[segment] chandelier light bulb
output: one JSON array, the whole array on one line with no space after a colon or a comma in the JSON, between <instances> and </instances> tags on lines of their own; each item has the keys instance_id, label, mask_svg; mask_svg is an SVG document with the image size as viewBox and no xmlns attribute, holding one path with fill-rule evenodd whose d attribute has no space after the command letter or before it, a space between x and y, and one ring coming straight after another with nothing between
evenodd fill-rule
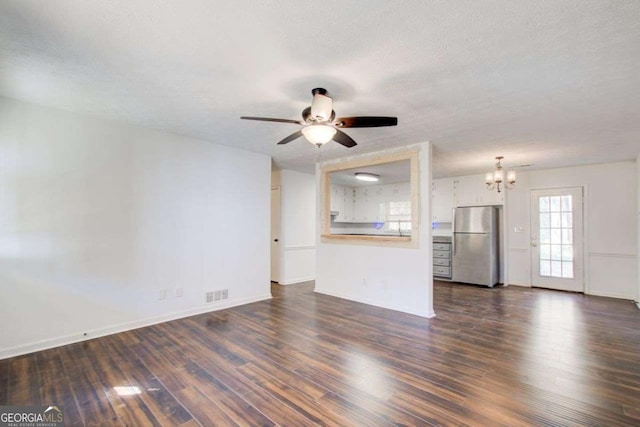
<instances>
[{"instance_id":1,"label":"chandelier light bulb","mask_svg":"<svg viewBox=\"0 0 640 427\"><path fill-rule=\"evenodd\" d=\"M503 182L504 178L504 175L502 170L501 167L495 171L494 174L494 180L496 183L500 183Z\"/></svg>"}]
</instances>

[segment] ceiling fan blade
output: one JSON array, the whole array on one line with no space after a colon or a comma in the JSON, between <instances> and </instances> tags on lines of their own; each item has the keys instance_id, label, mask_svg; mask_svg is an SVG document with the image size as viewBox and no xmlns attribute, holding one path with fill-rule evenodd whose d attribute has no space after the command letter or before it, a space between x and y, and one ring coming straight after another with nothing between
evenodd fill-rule
<instances>
[{"instance_id":1,"label":"ceiling fan blade","mask_svg":"<svg viewBox=\"0 0 640 427\"><path fill-rule=\"evenodd\" d=\"M363 116L361 117L345 117L336 119L335 126L343 128L358 128L373 127L396 126L398 122L397 117L371 116Z\"/></svg>"},{"instance_id":2,"label":"ceiling fan blade","mask_svg":"<svg viewBox=\"0 0 640 427\"><path fill-rule=\"evenodd\" d=\"M353 139L343 132L339 130L336 129L336 133L333 138L333 140L342 145L348 148L350 148L356 146L357 144Z\"/></svg>"},{"instance_id":3,"label":"ceiling fan blade","mask_svg":"<svg viewBox=\"0 0 640 427\"><path fill-rule=\"evenodd\" d=\"M255 117L241 116L240 119L249 120L263 121L272 122L286 123L297 124L303 124L298 120L297 120L273 118Z\"/></svg>"},{"instance_id":4,"label":"ceiling fan blade","mask_svg":"<svg viewBox=\"0 0 640 427\"><path fill-rule=\"evenodd\" d=\"M298 131L288 136L276 144L281 145L286 144L302 136L303 135L301 130Z\"/></svg>"}]
</instances>

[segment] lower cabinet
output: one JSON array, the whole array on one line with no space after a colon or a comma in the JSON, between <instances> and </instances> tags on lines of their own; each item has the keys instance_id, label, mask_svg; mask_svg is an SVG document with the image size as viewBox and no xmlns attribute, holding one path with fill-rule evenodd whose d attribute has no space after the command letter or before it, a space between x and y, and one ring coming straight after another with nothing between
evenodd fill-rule
<instances>
[{"instance_id":1,"label":"lower cabinet","mask_svg":"<svg viewBox=\"0 0 640 427\"><path fill-rule=\"evenodd\" d=\"M433 243L433 276L436 277L451 279L451 243L442 243Z\"/></svg>"}]
</instances>

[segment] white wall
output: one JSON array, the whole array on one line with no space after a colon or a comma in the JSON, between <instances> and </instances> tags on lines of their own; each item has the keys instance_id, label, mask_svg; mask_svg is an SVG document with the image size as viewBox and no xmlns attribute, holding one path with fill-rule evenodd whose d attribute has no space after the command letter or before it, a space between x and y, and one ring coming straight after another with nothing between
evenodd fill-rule
<instances>
[{"instance_id":1,"label":"white wall","mask_svg":"<svg viewBox=\"0 0 640 427\"><path fill-rule=\"evenodd\" d=\"M637 280L638 286L635 300L637 303L639 309L640 307L640 154L636 159L636 170L637 176L636 181L637 213L637 246L636 250L637 258L636 256L637 264L636 263L637 270Z\"/></svg>"},{"instance_id":2,"label":"white wall","mask_svg":"<svg viewBox=\"0 0 640 427\"><path fill-rule=\"evenodd\" d=\"M414 148L420 150L419 169L420 212L419 225L419 246L415 248L404 248L324 242L319 242L317 252L317 265L316 292L427 317L433 317L432 278L432 246L430 213L431 195L430 143L425 143L361 156L356 156L324 163L325 165L367 157L376 157L382 154ZM318 205L318 224L320 223L320 205ZM321 175L317 172L318 181ZM318 225L318 236L321 229Z\"/></svg>"},{"instance_id":3,"label":"white wall","mask_svg":"<svg viewBox=\"0 0 640 427\"><path fill-rule=\"evenodd\" d=\"M584 186L585 196L584 222L585 226L585 293L629 299L638 299L637 257L638 243L637 233L638 221L636 213L638 211L637 202L638 179L635 161L622 162L526 172L520 172L515 189L507 192L509 265L509 283L530 286L530 190L537 189ZM523 233L514 233L514 227L523 227Z\"/></svg>"},{"instance_id":4,"label":"white wall","mask_svg":"<svg viewBox=\"0 0 640 427\"><path fill-rule=\"evenodd\" d=\"M85 339L102 335L214 309L269 298L269 239L270 157L205 142L0 98L0 358ZM205 304L205 291L229 288L229 299L221 303ZM168 293L166 299L158 300L162 288ZM183 296L177 298L175 288L182 288Z\"/></svg>"},{"instance_id":5,"label":"white wall","mask_svg":"<svg viewBox=\"0 0 640 427\"><path fill-rule=\"evenodd\" d=\"M281 271L279 283L285 285L314 280L316 271L316 188L315 175L289 170L279 170L274 173L273 183L278 183L281 190L281 267Z\"/></svg>"}]
</instances>

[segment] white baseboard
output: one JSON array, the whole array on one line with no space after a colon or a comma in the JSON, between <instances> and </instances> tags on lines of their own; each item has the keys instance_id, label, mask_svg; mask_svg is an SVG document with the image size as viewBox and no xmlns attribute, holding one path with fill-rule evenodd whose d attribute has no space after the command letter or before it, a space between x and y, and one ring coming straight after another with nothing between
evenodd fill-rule
<instances>
[{"instance_id":1,"label":"white baseboard","mask_svg":"<svg viewBox=\"0 0 640 427\"><path fill-rule=\"evenodd\" d=\"M639 310L640 308L640 301L636 302L635 303Z\"/></svg>"},{"instance_id":2,"label":"white baseboard","mask_svg":"<svg viewBox=\"0 0 640 427\"><path fill-rule=\"evenodd\" d=\"M621 299L629 300L633 300L635 299L633 296L616 294L614 293L610 293L606 292L589 290L589 291L585 290L585 294L589 295L605 297Z\"/></svg>"},{"instance_id":3,"label":"white baseboard","mask_svg":"<svg viewBox=\"0 0 640 427\"><path fill-rule=\"evenodd\" d=\"M526 284L514 283L512 282L507 285L512 286L526 287L531 288L531 286L530 284Z\"/></svg>"},{"instance_id":4,"label":"white baseboard","mask_svg":"<svg viewBox=\"0 0 640 427\"><path fill-rule=\"evenodd\" d=\"M0 360L61 346L75 343L144 327L169 321L215 311L265 300L272 299L271 295L261 296L230 300L223 303L209 304L163 315L136 321L123 323L78 333L42 340L5 349L0 349Z\"/></svg>"},{"instance_id":5,"label":"white baseboard","mask_svg":"<svg viewBox=\"0 0 640 427\"><path fill-rule=\"evenodd\" d=\"M355 297L350 295L333 292L329 292L324 290L320 290L316 289L314 292L339 298L351 301L353 301L382 308L422 317L431 318L435 317L436 315L434 311L427 313L419 313L407 308L405 309L396 307L392 307L381 304L379 302L360 297Z\"/></svg>"}]
</instances>

